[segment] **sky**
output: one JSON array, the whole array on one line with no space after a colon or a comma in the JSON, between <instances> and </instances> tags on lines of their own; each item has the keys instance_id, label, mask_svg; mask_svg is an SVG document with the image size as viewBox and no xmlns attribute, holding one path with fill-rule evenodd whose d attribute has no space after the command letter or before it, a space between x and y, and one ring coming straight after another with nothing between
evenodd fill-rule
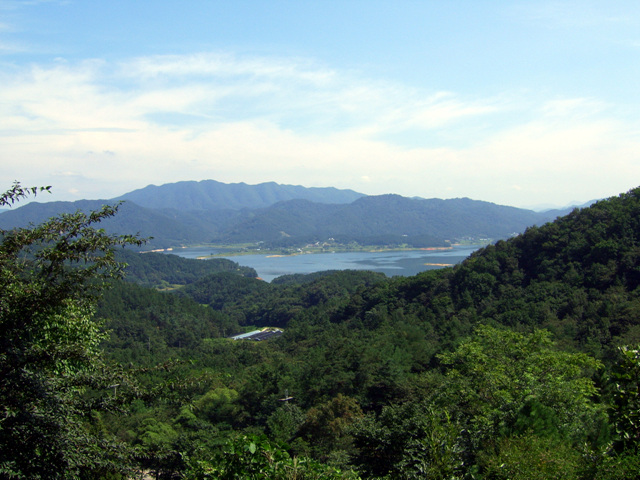
<instances>
[{"instance_id":1,"label":"sky","mask_svg":"<svg viewBox=\"0 0 640 480\"><path fill-rule=\"evenodd\" d=\"M7 190L16 180L27 186L51 185L53 193L37 200L110 199L139 188L187 180L256 184L273 181L282 184L351 189L369 195L390 193L427 198L470 198L519 207L564 206L617 195L640 185L640 1L328 0L178 0L23 0L0 0L0 190Z\"/></svg>"}]
</instances>

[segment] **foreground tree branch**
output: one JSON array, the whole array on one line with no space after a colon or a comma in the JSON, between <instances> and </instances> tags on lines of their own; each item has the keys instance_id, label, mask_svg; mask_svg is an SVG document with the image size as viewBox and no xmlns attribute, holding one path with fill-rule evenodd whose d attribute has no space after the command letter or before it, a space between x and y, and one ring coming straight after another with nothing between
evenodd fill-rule
<instances>
[{"instance_id":1,"label":"foreground tree branch","mask_svg":"<svg viewBox=\"0 0 640 480\"><path fill-rule=\"evenodd\" d=\"M79 478L92 478L93 472L115 471L127 466L121 450L108 439L98 437L86 428L82 397L88 388L108 381L100 371L99 343L102 338L100 326L93 318L94 304L109 280L122 276L124 265L115 260L113 248L144 243L139 237L128 235L111 235L94 226L117 213L117 206L103 206L96 212L63 214L37 225L0 232L0 478L58 479ZM49 191L49 187L24 188L17 182L0 197L0 206L10 206L27 197L45 191Z\"/></svg>"}]
</instances>

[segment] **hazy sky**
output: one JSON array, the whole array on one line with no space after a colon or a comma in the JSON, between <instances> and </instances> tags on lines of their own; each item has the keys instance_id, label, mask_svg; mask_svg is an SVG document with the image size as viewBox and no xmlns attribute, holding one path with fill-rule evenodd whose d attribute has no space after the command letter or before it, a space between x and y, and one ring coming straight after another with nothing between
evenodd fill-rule
<instances>
[{"instance_id":1,"label":"hazy sky","mask_svg":"<svg viewBox=\"0 0 640 480\"><path fill-rule=\"evenodd\" d=\"M393 193L430 198L467 197L515 206L556 205L612 196L640 185L640 3L636 1L540 1L212 0L0 1L0 190L6 190L15 179L26 185L52 185L54 194L41 200L108 199L147 185L203 179L254 184L269 181L287 184L349 188L367 194Z\"/></svg>"}]
</instances>

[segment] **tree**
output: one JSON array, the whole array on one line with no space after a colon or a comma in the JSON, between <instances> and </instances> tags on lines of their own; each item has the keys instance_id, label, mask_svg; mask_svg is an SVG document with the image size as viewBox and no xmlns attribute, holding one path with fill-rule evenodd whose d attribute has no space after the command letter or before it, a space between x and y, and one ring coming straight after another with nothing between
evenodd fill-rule
<instances>
[{"instance_id":1,"label":"tree","mask_svg":"<svg viewBox=\"0 0 640 480\"><path fill-rule=\"evenodd\" d=\"M104 392L92 399L85 394L89 388L105 388L114 378L104 374L99 361L98 345L101 339L100 326L92 317L95 302L109 279L122 275L124 265L115 261L113 247L143 243L137 236L115 236L93 226L117 213L117 204L89 213L62 214L39 225L0 232L0 478L58 479L91 478L98 472L115 471L123 460L116 445L87 428L83 420L92 408L108 406L116 387L112 385L111 396ZM11 189L0 196L0 206L9 206L29 196L50 188L24 188L17 181Z\"/></svg>"},{"instance_id":2,"label":"tree","mask_svg":"<svg viewBox=\"0 0 640 480\"><path fill-rule=\"evenodd\" d=\"M601 480L615 479L619 480L637 478L640 470L640 350L637 345L633 347L627 346L619 347L619 357L611 372L611 382L613 389L613 396L609 412L611 421L615 430L614 437L610 450L603 455L600 463L597 467L596 479Z\"/></svg>"},{"instance_id":3,"label":"tree","mask_svg":"<svg viewBox=\"0 0 640 480\"><path fill-rule=\"evenodd\" d=\"M338 464L344 463L350 451L352 451L352 438L349 432L351 425L363 416L361 408L355 399L339 393L336 397L316 407L311 408L307 413L305 422L300 427L299 432L302 437L314 444L315 457L327 462Z\"/></svg>"},{"instance_id":4,"label":"tree","mask_svg":"<svg viewBox=\"0 0 640 480\"><path fill-rule=\"evenodd\" d=\"M580 478L591 478L583 476L582 472L586 472L584 459L579 450L564 442L531 434L526 435L504 438L499 441L496 451L489 455L485 453L481 455L480 462L484 468L484 478L492 480L574 480Z\"/></svg>"},{"instance_id":5,"label":"tree","mask_svg":"<svg viewBox=\"0 0 640 480\"><path fill-rule=\"evenodd\" d=\"M185 472L183 478L190 480L220 479L265 480L354 480L360 479L353 472L340 470L329 466L323 465L311 459L304 457L291 457L286 449L286 445L270 441L265 436L251 435L241 435L229 440L222 450L213 454L203 451L194 457L186 459L188 467Z\"/></svg>"},{"instance_id":6,"label":"tree","mask_svg":"<svg viewBox=\"0 0 640 480\"><path fill-rule=\"evenodd\" d=\"M616 450L620 452L627 450L637 454L640 448L640 348L619 347L620 356L618 361L614 366L612 373L615 389L611 413L611 417L615 426L617 437L615 444Z\"/></svg>"},{"instance_id":7,"label":"tree","mask_svg":"<svg viewBox=\"0 0 640 480\"><path fill-rule=\"evenodd\" d=\"M439 355L440 361L446 366L447 378L440 401L449 406L457 405L472 422L473 428L483 438L496 438L499 434L519 433L529 430L536 425L526 422L527 411L538 414L542 411L554 416L559 435L575 440L584 440L588 432L583 429L602 416L602 407L591 401L598 391L589 375L601 367L601 363L585 354L564 352L556 349L548 331L540 330L527 334L485 326L478 326L473 337L459 346L454 352Z\"/></svg>"},{"instance_id":8,"label":"tree","mask_svg":"<svg viewBox=\"0 0 640 480\"><path fill-rule=\"evenodd\" d=\"M379 415L368 415L355 425L352 431L357 451L352 460L365 478L423 479L438 478L454 480L462 478L463 464L462 457L461 434L462 428L452 420L446 409L436 408L425 401L392 404L384 407Z\"/></svg>"}]
</instances>

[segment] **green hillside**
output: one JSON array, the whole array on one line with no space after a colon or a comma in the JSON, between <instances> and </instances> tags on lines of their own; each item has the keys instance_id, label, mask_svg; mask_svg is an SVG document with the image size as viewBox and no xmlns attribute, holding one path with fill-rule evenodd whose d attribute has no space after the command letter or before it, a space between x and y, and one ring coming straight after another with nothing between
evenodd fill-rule
<instances>
[{"instance_id":1,"label":"green hillside","mask_svg":"<svg viewBox=\"0 0 640 480\"><path fill-rule=\"evenodd\" d=\"M432 246L444 244L444 240L455 240L467 237L482 238L506 238L525 229L529 225L545 223L550 217L531 211L466 199L412 199L395 195L366 196L346 205L323 205L299 200L280 203L269 208L257 211L249 218L238 223L222 233L220 239L227 242L237 243L259 239L276 244L280 242L297 242L324 241L331 237L359 241L387 236L393 242L400 244L420 236L428 238Z\"/></svg>"},{"instance_id":2,"label":"green hillside","mask_svg":"<svg viewBox=\"0 0 640 480\"><path fill-rule=\"evenodd\" d=\"M183 287L164 293L129 283L116 283L98 304L97 315L109 333L100 344L106 360L116 362L119 381L77 392L78 399L114 399L116 382L119 408L103 410L95 401L93 414L83 417L81 427L117 450L99 447L105 470L92 469L92 478L120 478L114 464L152 472L160 478L275 478L600 479L634 479L640 470L638 414L640 401L640 315L640 193L638 189L573 212L549 224L529 227L524 233L479 250L458 266L407 277L390 278L367 272L327 272L305 276L289 276L270 284L249 277L231 264L220 265L225 271L190 277L188 268L141 254L137 271L165 280L175 269ZM285 334L264 342L229 340L227 335L262 326L281 327ZM0 457L1 472L9 472L11 457ZM3 293L3 306L13 300ZM136 272L137 281L149 281ZM0 430L0 442L8 432Z\"/></svg>"},{"instance_id":3,"label":"green hillside","mask_svg":"<svg viewBox=\"0 0 640 480\"><path fill-rule=\"evenodd\" d=\"M150 252L141 254L124 249L116 253L118 260L127 264L127 280L148 287L166 287L172 285L184 285L192 283L207 275L220 272L230 272L247 277L253 278L257 277L257 272L249 267L243 267L228 259L210 259L206 261L184 258L174 255Z\"/></svg>"}]
</instances>

